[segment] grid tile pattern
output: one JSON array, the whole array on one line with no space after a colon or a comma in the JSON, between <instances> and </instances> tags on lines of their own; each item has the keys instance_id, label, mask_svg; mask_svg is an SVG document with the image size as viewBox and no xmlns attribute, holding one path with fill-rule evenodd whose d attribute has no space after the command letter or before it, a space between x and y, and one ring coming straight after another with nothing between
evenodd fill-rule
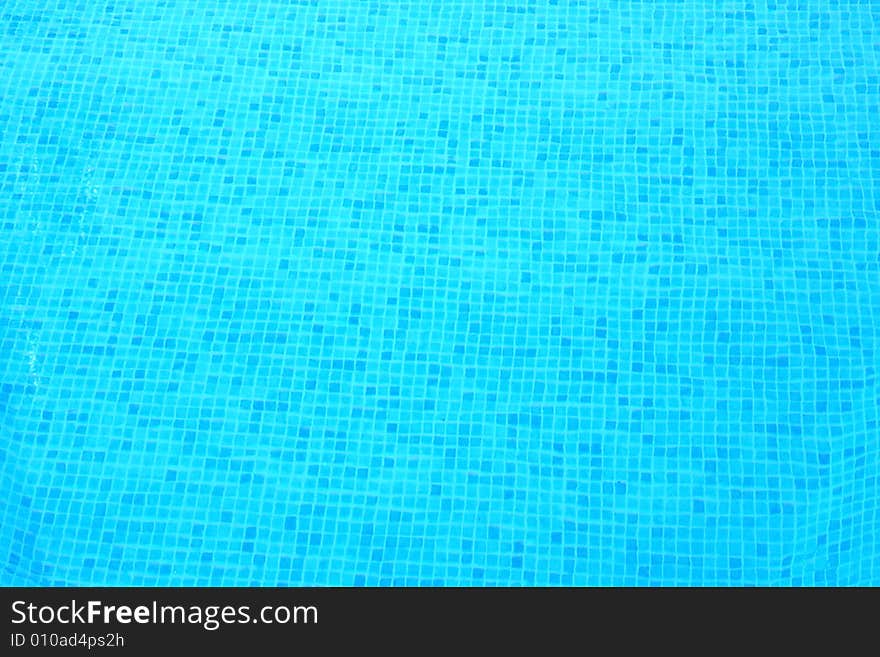
<instances>
[{"instance_id":1,"label":"grid tile pattern","mask_svg":"<svg viewBox=\"0 0 880 657\"><path fill-rule=\"evenodd\" d=\"M880 358L880 4L870 1L630 2L560 0L379 2L370 0L95 2L10 0L0 7L0 551L3 584L154 585L577 585L880 584Z\"/></svg>"}]
</instances>

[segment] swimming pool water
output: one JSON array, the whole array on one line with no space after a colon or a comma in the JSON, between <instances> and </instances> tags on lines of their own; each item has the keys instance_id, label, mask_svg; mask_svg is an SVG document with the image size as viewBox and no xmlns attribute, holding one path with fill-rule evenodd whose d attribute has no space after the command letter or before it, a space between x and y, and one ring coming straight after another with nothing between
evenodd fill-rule
<instances>
[{"instance_id":1,"label":"swimming pool water","mask_svg":"<svg viewBox=\"0 0 880 657\"><path fill-rule=\"evenodd\" d=\"M10 1L0 7L0 580L4 585L715 585L880 584L880 222L880 3L869 1L320 1Z\"/></svg>"}]
</instances>

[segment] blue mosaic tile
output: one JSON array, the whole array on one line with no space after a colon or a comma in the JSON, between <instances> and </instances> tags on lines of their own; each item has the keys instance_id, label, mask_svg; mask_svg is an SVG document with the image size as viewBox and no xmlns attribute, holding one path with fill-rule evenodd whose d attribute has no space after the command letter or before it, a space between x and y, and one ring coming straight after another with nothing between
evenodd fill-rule
<instances>
[{"instance_id":1,"label":"blue mosaic tile","mask_svg":"<svg viewBox=\"0 0 880 657\"><path fill-rule=\"evenodd\" d=\"M640 2L533 0L526 2L239 1L85 2L10 0L0 7L0 556L5 585L880 585L880 284L880 5L867 1Z\"/></svg>"}]
</instances>

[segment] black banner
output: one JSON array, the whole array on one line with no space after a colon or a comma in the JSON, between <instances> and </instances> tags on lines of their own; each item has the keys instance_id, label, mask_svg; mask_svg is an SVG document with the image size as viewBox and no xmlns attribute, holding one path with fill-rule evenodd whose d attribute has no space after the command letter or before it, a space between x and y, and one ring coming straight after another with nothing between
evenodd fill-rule
<instances>
[{"instance_id":1,"label":"black banner","mask_svg":"<svg viewBox=\"0 0 880 657\"><path fill-rule=\"evenodd\" d=\"M814 631L813 622L828 628L833 614L845 613L851 628L871 621L870 607L856 606L850 594L839 591L777 590L562 589L376 588L7 588L2 590L5 634L0 654L67 654L70 649L100 654L182 653L194 650L244 650L291 654L307 649L328 655L354 646L364 650L392 648L418 654L429 648L460 649L469 655L475 648L522 649L529 646L563 652L574 642L584 645L583 653L604 652L589 647L611 643L619 649L633 649L648 642L656 649L710 641L719 648L760 634L762 643L788 629L800 633Z\"/></svg>"}]
</instances>

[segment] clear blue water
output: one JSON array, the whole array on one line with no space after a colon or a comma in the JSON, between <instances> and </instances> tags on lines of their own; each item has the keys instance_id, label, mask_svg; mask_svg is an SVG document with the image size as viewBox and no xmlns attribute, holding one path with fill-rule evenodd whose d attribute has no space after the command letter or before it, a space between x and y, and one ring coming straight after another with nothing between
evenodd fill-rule
<instances>
[{"instance_id":1,"label":"clear blue water","mask_svg":"<svg viewBox=\"0 0 880 657\"><path fill-rule=\"evenodd\" d=\"M0 10L0 583L45 585L717 585L880 584L880 2L691 2L529 1L73 2L11 0Z\"/></svg>"}]
</instances>

